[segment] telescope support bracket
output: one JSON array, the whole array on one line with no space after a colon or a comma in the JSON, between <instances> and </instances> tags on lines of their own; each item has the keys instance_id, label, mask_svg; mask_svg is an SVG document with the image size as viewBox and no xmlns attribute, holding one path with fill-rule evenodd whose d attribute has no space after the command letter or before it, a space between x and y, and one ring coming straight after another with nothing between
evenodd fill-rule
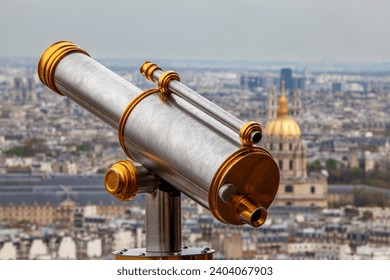
<instances>
[{"instance_id":1,"label":"telescope support bracket","mask_svg":"<svg viewBox=\"0 0 390 280\"><path fill-rule=\"evenodd\" d=\"M182 246L181 233L181 201L180 192L168 184L164 182L151 194L146 194L145 224L146 244L146 248L128 249L124 249L114 252L114 259L119 260L205 260L209 260L213 258L214 250L209 248L193 248L186 246Z\"/></svg>"}]
</instances>

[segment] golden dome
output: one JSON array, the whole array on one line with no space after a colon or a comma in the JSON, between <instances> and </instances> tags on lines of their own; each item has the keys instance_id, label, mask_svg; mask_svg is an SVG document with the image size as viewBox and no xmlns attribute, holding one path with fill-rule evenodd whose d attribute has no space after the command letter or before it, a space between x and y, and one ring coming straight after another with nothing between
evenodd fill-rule
<instances>
[{"instance_id":1,"label":"golden dome","mask_svg":"<svg viewBox=\"0 0 390 280\"><path fill-rule=\"evenodd\" d=\"M299 126L295 120L288 115L288 101L285 95L284 86L284 81L282 81L282 93L280 98L278 107L277 112L277 117L271 121L266 125L265 132L265 136L277 138L279 137L284 138L297 138L301 137L301 131Z\"/></svg>"}]
</instances>

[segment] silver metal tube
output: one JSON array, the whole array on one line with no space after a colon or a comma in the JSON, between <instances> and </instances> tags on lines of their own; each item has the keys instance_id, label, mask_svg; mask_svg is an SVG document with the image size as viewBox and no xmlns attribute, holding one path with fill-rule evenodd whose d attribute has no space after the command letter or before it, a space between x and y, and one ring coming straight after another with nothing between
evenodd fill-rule
<instances>
[{"instance_id":1,"label":"silver metal tube","mask_svg":"<svg viewBox=\"0 0 390 280\"><path fill-rule=\"evenodd\" d=\"M150 172L144 167L142 165L136 164L137 176L137 182L138 192L136 193L151 193L156 190L156 188L158 180L155 175L150 174Z\"/></svg>"},{"instance_id":2,"label":"silver metal tube","mask_svg":"<svg viewBox=\"0 0 390 280\"><path fill-rule=\"evenodd\" d=\"M187 194L193 193L192 197L204 206L208 207L208 188L215 174L219 167L227 157L240 147L240 142L231 140L236 138L234 133L206 114L175 96L163 104L158 95L152 95L141 102L133 111L126 124L125 131L125 142L132 157L144 166ZM141 91L137 88L84 54L75 53L67 56L59 63L55 72L55 79L56 85L60 92L67 96L112 126L117 129L119 121L123 112L127 106ZM209 145L203 145L205 140ZM192 172L195 168L196 172Z\"/></svg>"},{"instance_id":3,"label":"silver metal tube","mask_svg":"<svg viewBox=\"0 0 390 280\"><path fill-rule=\"evenodd\" d=\"M165 190L157 189L154 193L146 195L146 226L145 230L146 234L146 252L151 253L173 253L181 251L181 205L180 192L171 188L171 190Z\"/></svg>"},{"instance_id":4,"label":"silver metal tube","mask_svg":"<svg viewBox=\"0 0 390 280\"><path fill-rule=\"evenodd\" d=\"M118 130L118 124L123 112L130 101L143 91L128 82L118 75L84 54L78 53L73 53L65 57L57 67L54 76L56 86L60 92L68 97L107 123L114 128Z\"/></svg>"}]
</instances>

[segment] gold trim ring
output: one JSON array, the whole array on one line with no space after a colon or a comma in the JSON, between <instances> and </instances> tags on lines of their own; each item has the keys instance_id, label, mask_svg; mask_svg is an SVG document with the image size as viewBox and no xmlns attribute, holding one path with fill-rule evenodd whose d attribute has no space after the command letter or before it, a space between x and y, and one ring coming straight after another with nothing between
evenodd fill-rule
<instances>
[{"instance_id":1,"label":"gold trim ring","mask_svg":"<svg viewBox=\"0 0 390 280\"><path fill-rule=\"evenodd\" d=\"M173 80L179 81L180 83L180 77L178 73L171 70L163 72L161 75L158 79L158 87L160 90L162 94L166 95L171 93L172 92L169 88L169 83ZM153 76L154 72L157 70L163 71L162 70L157 64L153 63L150 61L146 61L141 65L140 70L141 74L147 78L145 79L147 79L153 82L157 82Z\"/></svg>"},{"instance_id":2,"label":"gold trim ring","mask_svg":"<svg viewBox=\"0 0 390 280\"><path fill-rule=\"evenodd\" d=\"M39 61L38 66L38 75L42 83L60 95L63 95L58 89L55 84L54 78L55 70L59 62L66 56L72 53L78 52L86 55L91 56L87 52L79 47L73 43L68 41L60 41L55 43L48 47L42 55Z\"/></svg>"},{"instance_id":3,"label":"gold trim ring","mask_svg":"<svg viewBox=\"0 0 390 280\"><path fill-rule=\"evenodd\" d=\"M158 82L158 87L163 94L170 94L171 92L171 90L169 88L169 83L173 80L179 81L180 83L180 78L179 74L173 71L169 70L170 71L166 71L159 77Z\"/></svg>"},{"instance_id":4,"label":"gold trim ring","mask_svg":"<svg viewBox=\"0 0 390 280\"><path fill-rule=\"evenodd\" d=\"M147 78L149 80L153 82L157 82L156 81L153 77L153 75L154 71L159 70L163 71L162 70L158 65L149 61L146 61L141 65L140 70L141 74Z\"/></svg>"},{"instance_id":5,"label":"gold trim ring","mask_svg":"<svg viewBox=\"0 0 390 280\"><path fill-rule=\"evenodd\" d=\"M262 130L261 126L257 122L251 121L249 121L242 126L239 133L240 140L243 145L253 145L259 142L260 142L262 134ZM258 133L253 137L252 138L252 133Z\"/></svg>"},{"instance_id":6,"label":"gold trim ring","mask_svg":"<svg viewBox=\"0 0 390 280\"><path fill-rule=\"evenodd\" d=\"M143 99L152 94L159 92L159 89L152 89L145 91L140 94L133 99L127 106L123 113L119 122L118 129L118 138L121 146L123 150L126 155L127 156L132 159L126 147L124 139L124 131L128 117L129 117L132 111Z\"/></svg>"}]
</instances>

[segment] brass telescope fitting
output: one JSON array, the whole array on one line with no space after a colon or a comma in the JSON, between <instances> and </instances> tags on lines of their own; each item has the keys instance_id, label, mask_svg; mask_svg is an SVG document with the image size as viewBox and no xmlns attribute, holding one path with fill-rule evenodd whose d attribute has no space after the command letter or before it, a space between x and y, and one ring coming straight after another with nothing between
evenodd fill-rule
<instances>
[{"instance_id":1,"label":"brass telescope fitting","mask_svg":"<svg viewBox=\"0 0 390 280\"><path fill-rule=\"evenodd\" d=\"M108 192L113 195L118 199L122 201L127 201L132 199L137 193L138 189L136 183L136 169L134 165L128 161L123 160L118 162L108 169L105 174L104 181L105 187Z\"/></svg>"},{"instance_id":2,"label":"brass telescope fitting","mask_svg":"<svg viewBox=\"0 0 390 280\"><path fill-rule=\"evenodd\" d=\"M262 138L262 130L261 125L253 121L249 121L242 126L239 133L240 140L243 145L253 145L259 142Z\"/></svg>"},{"instance_id":3,"label":"brass telescope fitting","mask_svg":"<svg viewBox=\"0 0 390 280\"><path fill-rule=\"evenodd\" d=\"M180 81L180 76L175 72L170 70L162 73L162 74L158 79L157 81L159 90L164 94L170 94L171 90L169 89L169 85L170 81L174 80L176 81ZM140 70L141 74L147 79L153 82L156 82L156 80L153 76L154 72L157 70L163 71L162 70L157 64L147 61L141 65Z\"/></svg>"},{"instance_id":4,"label":"brass telescope fitting","mask_svg":"<svg viewBox=\"0 0 390 280\"><path fill-rule=\"evenodd\" d=\"M237 198L237 201L234 207L235 210L239 220L254 227L258 227L262 225L266 220L267 216L267 210L263 207L259 206L254 203L249 199L242 195Z\"/></svg>"},{"instance_id":5,"label":"brass telescope fitting","mask_svg":"<svg viewBox=\"0 0 390 280\"><path fill-rule=\"evenodd\" d=\"M210 209L215 218L224 223L236 225L248 224L254 227L261 226L265 221L267 217L267 209L275 198L278 189L280 177L278 168L275 162L270 156L269 152L262 148L254 146L243 146L242 148L230 156L219 169L215 175L209 191L209 203ZM245 170L251 176L243 176L243 170ZM259 185L263 186L260 190Z\"/></svg>"},{"instance_id":6,"label":"brass telescope fitting","mask_svg":"<svg viewBox=\"0 0 390 280\"><path fill-rule=\"evenodd\" d=\"M140 68L140 73L149 80L153 82L157 82L156 81L153 77L153 74L155 70L162 70L158 65L149 61L147 61L143 63Z\"/></svg>"},{"instance_id":7,"label":"brass telescope fitting","mask_svg":"<svg viewBox=\"0 0 390 280\"><path fill-rule=\"evenodd\" d=\"M228 203L233 203L233 210L236 215L236 219L241 221L254 227L261 226L265 221L267 217L267 212L266 208L260 206L255 204L249 199L237 191L237 187L230 183L226 183L220 188L218 193L219 197L223 202Z\"/></svg>"},{"instance_id":8,"label":"brass telescope fitting","mask_svg":"<svg viewBox=\"0 0 390 280\"><path fill-rule=\"evenodd\" d=\"M119 200L124 201L128 201L132 199L137 193L152 193L156 189L157 183L157 178L149 173L146 169L141 166L136 166L131 162L127 160L120 160L107 170L104 177L104 184L107 192L111 194Z\"/></svg>"},{"instance_id":9,"label":"brass telescope fitting","mask_svg":"<svg viewBox=\"0 0 390 280\"><path fill-rule=\"evenodd\" d=\"M158 87L163 94L170 94L171 92L171 90L169 88L169 82L173 80L180 81L180 77L176 72L172 71L167 71L163 73L158 80Z\"/></svg>"},{"instance_id":10,"label":"brass telescope fitting","mask_svg":"<svg viewBox=\"0 0 390 280\"><path fill-rule=\"evenodd\" d=\"M73 43L68 41L60 41L48 47L42 55L39 61L38 66L38 74L40 79L42 83L60 95L63 95L57 88L54 81L54 77L57 64L66 56L72 53L78 52L86 55L90 56L88 53Z\"/></svg>"},{"instance_id":11,"label":"brass telescope fitting","mask_svg":"<svg viewBox=\"0 0 390 280\"><path fill-rule=\"evenodd\" d=\"M158 89L152 89L145 91L140 94L133 99L127 106L121 116L118 127L118 139L123 151L126 155L127 157L132 158L125 144L124 134L125 130L126 123L133 109L145 98L150 95L154 94L158 92Z\"/></svg>"}]
</instances>

